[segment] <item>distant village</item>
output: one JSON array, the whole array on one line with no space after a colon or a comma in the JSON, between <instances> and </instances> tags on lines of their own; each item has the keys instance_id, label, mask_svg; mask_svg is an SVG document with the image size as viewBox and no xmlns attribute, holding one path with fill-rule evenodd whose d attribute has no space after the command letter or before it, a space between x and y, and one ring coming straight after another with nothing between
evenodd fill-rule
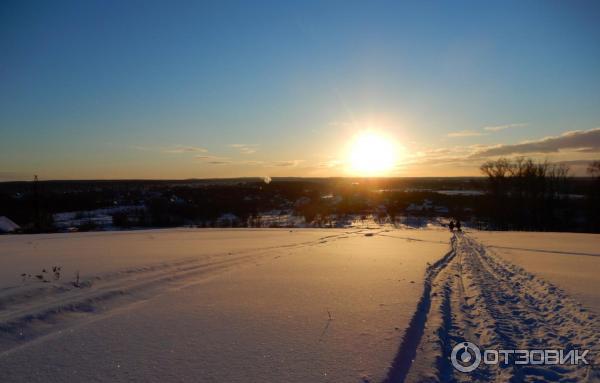
<instances>
[{"instance_id":1,"label":"distant village","mask_svg":"<svg viewBox=\"0 0 600 383\"><path fill-rule=\"evenodd\" d=\"M461 221L464 226L481 230L545 230L598 232L598 178L570 178L558 189L544 189L533 195L514 189L499 194L497 180L489 178L273 178L245 178L243 179L167 181L49 181L0 183L0 233L73 232L104 230L130 230L146 228L177 227L219 228L223 227L290 228L315 227L412 227L445 226L452 219ZM512 211L510 216L505 215L503 211Z\"/></svg>"},{"instance_id":2,"label":"distant village","mask_svg":"<svg viewBox=\"0 0 600 383\"><path fill-rule=\"evenodd\" d=\"M418 226L444 223L451 213L472 221L473 208L450 209L442 200L427 198L428 194L442 196L446 192L411 188L403 190L381 188L378 182L338 179L314 180L273 180L267 183L263 180L249 179L231 183L227 181L174 183L129 182L126 186L118 182L80 183L41 182L36 187L31 183L19 183L19 191L9 195L3 194L3 200L22 207L11 215L2 217L0 227L1 232L67 232L183 226L188 227L261 227L272 228L317 227ZM479 190L463 191L458 195L483 195ZM473 185L479 187L480 181Z\"/></svg>"}]
</instances>

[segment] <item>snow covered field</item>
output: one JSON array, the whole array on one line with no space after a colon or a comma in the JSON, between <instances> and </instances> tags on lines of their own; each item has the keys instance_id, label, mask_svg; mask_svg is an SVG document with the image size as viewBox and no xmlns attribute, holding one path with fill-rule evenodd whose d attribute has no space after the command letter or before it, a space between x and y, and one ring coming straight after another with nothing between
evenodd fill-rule
<instances>
[{"instance_id":1,"label":"snow covered field","mask_svg":"<svg viewBox=\"0 0 600 383\"><path fill-rule=\"evenodd\" d=\"M470 233L453 235L446 230L340 229L174 229L142 231L0 236L0 382L49 382L82 381L119 382L213 381L218 382L356 382L445 380L472 381L571 380L597 380L597 371L588 366L482 366L470 375L454 371L448 361L453 344L467 339L484 347L585 347L597 353L599 342L598 235L539 233Z\"/></svg>"},{"instance_id":2,"label":"snow covered field","mask_svg":"<svg viewBox=\"0 0 600 383\"><path fill-rule=\"evenodd\" d=\"M0 381L44 382L75 381L225 381L232 382L265 381L354 381L383 379L393 358L422 291L422 279L428 262L434 262L449 250L449 233L442 231L408 231L366 236L371 231L315 230L167 230L0 237L1 304ZM44 283L34 279L22 282L21 273L37 273L54 265L62 265L61 280ZM80 270L82 288L72 286L75 270Z\"/></svg>"},{"instance_id":3,"label":"snow covered field","mask_svg":"<svg viewBox=\"0 0 600 383\"><path fill-rule=\"evenodd\" d=\"M430 269L426 279L431 285L431 291L424 296L428 306L428 314L423 325L423 335L419 340L415 360L407 371L399 367L391 371L399 371L392 377L400 381L500 381L504 382L541 381L600 381L600 371L597 364L600 341L600 324L594 305L583 305L568 292L586 289L589 302L596 302L600 293L598 273L593 279L577 265L579 258L564 260L556 267L564 267L562 273L570 277L543 279L548 270L545 256L537 256L524 249L528 246L543 247L552 254L556 251L580 252L591 249L598 243L599 235L588 235L584 238L578 235L557 233L501 233L470 232L453 237L453 250L441 263L440 267ZM588 365L552 365L482 364L474 371L468 374L457 372L450 363L451 350L458 342L469 341L484 350L590 350L587 356ZM496 254L499 248L503 250L509 247L519 248L520 261L513 263L507 257ZM593 270L598 270L600 259L588 253L585 260L593 260L587 265ZM585 279L578 288L572 289L568 284L581 276Z\"/></svg>"},{"instance_id":4,"label":"snow covered field","mask_svg":"<svg viewBox=\"0 0 600 383\"><path fill-rule=\"evenodd\" d=\"M503 258L566 290L569 294L587 307L600 314L600 248L600 235L594 234L564 233L536 233L514 232L473 232L474 237Z\"/></svg>"}]
</instances>

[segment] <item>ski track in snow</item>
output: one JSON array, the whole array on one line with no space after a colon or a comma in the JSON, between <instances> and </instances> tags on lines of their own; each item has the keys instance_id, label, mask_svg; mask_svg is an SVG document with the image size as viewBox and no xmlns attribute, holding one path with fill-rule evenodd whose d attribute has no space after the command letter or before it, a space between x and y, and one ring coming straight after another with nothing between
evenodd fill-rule
<instances>
[{"instance_id":1,"label":"ski track in snow","mask_svg":"<svg viewBox=\"0 0 600 383\"><path fill-rule=\"evenodd\" d=\"M597 317L567 296L561 289L504 260L466 234L458 233L452 237L450 251L427 268L422 295L400 345L385 382L425 382L499 381L510 382L533 381L598 381L600 373L593 361L600 346L600 330ZM91 313L107 315L119 307L139 303L170 289L183 288L239 266L256 263L260 259L280 250L314 246L359 235L387 235L387 230L377 231L356 230L322 237L312 241L213 255L202 258L192 258L129 269L88 278L77 288L71 283L51 283L19 286L0 290L0 357L73 326L103 317L90 317ZM473 342L482 349L589 349L589 366L554 366L482 365L472 373L466 374L454 370L450 362L450 354L454 345L464 341Z\"/></svg>"},{"instance_id":2,"label":"ski track in snow","mask_svg":"<svg viewBox=\"0 0 600 383\"><path fill-rule=\"evenodd\" d=\"M451 240L452 250L436 263L429 266L426 272L423 294L385 382L449 382L492 381L511 382L544 381L577 382L600 381L600 368L594 364L600 345L600 332L597 316L570 298L561 289L502 259L466 234L458 233ZM590 349L586 358L590 364L586 366L556 365L481 365L472 373L461 373L452 367L450 357L454 345L468 340L483 349Z\"/></svg>"},{"instance_id":3,"label":"ski track in snow","mask_svg":"<svg viewBox=\"0 0 600 383\"><path fill-rule=\"evenodd\" d=\"M59 283L55 282L30 284L0 289L0 357L82 322L99 320L86 314L99 314L108 315L117 308L142 302L166 291L190 286L199 283L233 268L256 263L261 258L269 256L278 251L321 245L329 242L364 234L365 230L361 229L322 237L315 240L227 253L210 255L197 258L190 258L123 270L85 278L80 281L79 288L71 282Z\"/></svg>"}]
</instances>

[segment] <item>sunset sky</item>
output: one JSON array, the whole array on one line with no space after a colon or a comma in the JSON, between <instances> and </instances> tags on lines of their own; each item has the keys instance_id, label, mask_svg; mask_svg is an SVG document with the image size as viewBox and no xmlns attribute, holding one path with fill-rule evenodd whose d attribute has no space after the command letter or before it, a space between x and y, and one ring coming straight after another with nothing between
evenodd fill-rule
<instances>
[{"instance_id":1,"label":"sunset sky","mask_svg":"<svg viewBox=\"0 0 600 383\"><path fill-rule=\"evenodd\" d=\"M349 175L438 176L480 175L478 166L488 158L521 155L570 163L575 174L581 174L588 160L600 158L600 2L594 1L459 1L318 1L314 2L204 1L1 1L0 10L0 180L30 180L37 173L41 179L184 178L256 176L345 176ZM373 155L390 165L374 172L370 162Z\"/></svg>"}]
</instances>

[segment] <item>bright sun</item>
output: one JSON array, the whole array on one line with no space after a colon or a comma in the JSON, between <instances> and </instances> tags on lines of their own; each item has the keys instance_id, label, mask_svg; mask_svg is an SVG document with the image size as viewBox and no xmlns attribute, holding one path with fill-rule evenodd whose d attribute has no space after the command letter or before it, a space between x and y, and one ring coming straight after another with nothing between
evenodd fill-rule
<instances>
[{"instance_id":1,"label":"bright sun","mask_svg":"<svg viewBox=\"0 0 600 383\"><path fill-rule=\"evenodd\" d=\"M394 167L398 159L399 150L392 139L382 134L371 131L365 131L356 135L352 141L349 148L348 155L349 168L350 172L363 176L387 175Z\"/></svg>"}]
</instances>

